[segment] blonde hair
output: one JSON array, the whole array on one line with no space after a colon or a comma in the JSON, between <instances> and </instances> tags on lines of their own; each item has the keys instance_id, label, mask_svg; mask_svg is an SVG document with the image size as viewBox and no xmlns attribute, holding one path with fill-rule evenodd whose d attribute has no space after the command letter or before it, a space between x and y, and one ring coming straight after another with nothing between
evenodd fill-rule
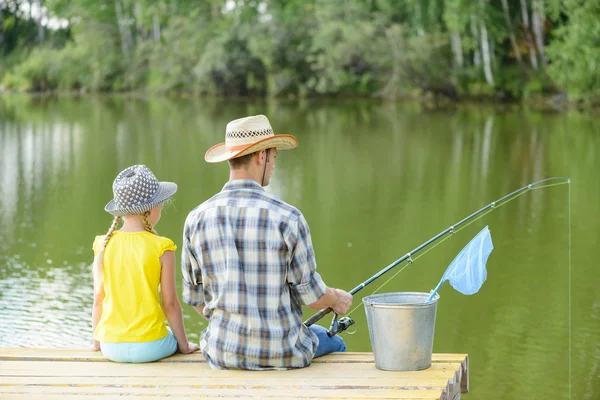
<instances>
[{"instance_id":1,"label":"blonde hair","mask_svg":"<svg viewBox=\"0 0 600 400\"><path fill-rule=\"evenodd\" d=\"M149 220L150 212L151 211L147 211L142 214L142 221L146 230L147 231L152 233L156 235L157 234L150 222Z\"/></svg>"},{"instance_id":2,"label":"blonde hair","mask_svg":"<svg viewBox=\"0 0 600 400\"><path fill-rule=\"evenodd\" d=\"M94 286L101 283L103 280L103 257L105 249L110 239L116 230L118 225L122 218L116 215L107 232L101 245L99 250L98 255L95 259L93 264Z\"/></svg>"},{"instance_id":3,"label":"blonde hair","mask_svg":"<svg viewBox=\"0 0 600 400\"><path fill-rule=\"evenodd\" d=\"M121 217L119 216L115 216L111 225L105 236L105 237L101 245L99 253L103 253L110 239L114 233L121 219Z\"/></svg>"}]
</instances>

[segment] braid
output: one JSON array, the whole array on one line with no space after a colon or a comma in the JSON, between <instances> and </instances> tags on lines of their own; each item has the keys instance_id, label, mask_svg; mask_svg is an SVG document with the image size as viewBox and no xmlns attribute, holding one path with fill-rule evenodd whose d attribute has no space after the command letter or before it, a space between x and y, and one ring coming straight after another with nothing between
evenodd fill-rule
<instances>
[{"instance_id":1,"label":"braid","mask_svg":"<svg viewBox=\"0 0 600 400\"><path fill-rule=\"evenodd\" d=\"M150 212L151 211L147 211L142 214L142 220L145 226L146 231L150 232L154 234L157 234L155 230L153 228L149 220Z\"/></svg>"},{"instance_id":2,"label":"braid","mask_svg":"<svg viewBox=\"0 0 600 400\"><path fill-rule=\"evenodd\" d=\"M101 245L98 257L95 258L94 263L94 276L95 282L97 278L100 282L102 281L103 267L103 258L105 249L109 241L116 229L122 217L116 216L113 221Z\"/></svg>"},{"instance_id":3,"label":"braid","mask_svg":"<svg viewBox=\"0 0 600 400\"><path fill-rule=\"evenodd\" d=\"M113 221L102 243L100 251L102 253L105 249L109 241L117 227L121 219L121 217L117 216L113 219Z\"/></svg>"}]
</instances>

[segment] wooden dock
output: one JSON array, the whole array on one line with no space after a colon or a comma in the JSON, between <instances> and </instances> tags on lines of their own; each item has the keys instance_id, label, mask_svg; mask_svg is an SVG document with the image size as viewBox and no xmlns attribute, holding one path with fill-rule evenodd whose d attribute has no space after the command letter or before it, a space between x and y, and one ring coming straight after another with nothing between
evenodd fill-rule
<instances>
[{"instance_id":1,"label":"wooden dock","mask_svg":"<svg viewBox=\"0 0 600 400\"><path fill-rule=\"evenodd\" d=\"M178 354L158 362L146 364L120 364L107 361L101 353L78 349L16 349L0 348L0 399L77 399L87 397L100 400L132 396L143 399L156 399L164 397L171 399L206 399L210 398L229 399L430 399L455 400L468 391L468 357L464 354L434 354L432 366L428 370L409 372L392 372L375 369L373 353L336 353L316 359L310 367L291 371L228 371L212 370L199 353L184 356Z\"/></svg>"}]
</instances>

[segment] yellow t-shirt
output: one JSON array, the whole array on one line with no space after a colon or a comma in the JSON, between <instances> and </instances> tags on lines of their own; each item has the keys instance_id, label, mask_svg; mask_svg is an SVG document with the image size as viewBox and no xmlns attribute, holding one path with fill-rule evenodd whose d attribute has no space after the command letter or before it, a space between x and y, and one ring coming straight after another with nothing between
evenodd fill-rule
<instances>
[{"instance_id":1,"label":"yellow t-shirt","mask_svg":"<svg viewBox=\"0 0 600 400\"><path fill-rule=\"evenodd\" d=\"M105 296L102 306L102 315L94 333L94 338L101 342L144 342L158 340L166 336L165 315L161 307L159 288L161 280L161 267L159 259L165 251L176 251L176 246L172 240L147 232L127 232L115 231L104 252L103 261L103 272ZM95 256L99 252L104 236L96 236L93 246Z\"/></svg>"}]
</instances>

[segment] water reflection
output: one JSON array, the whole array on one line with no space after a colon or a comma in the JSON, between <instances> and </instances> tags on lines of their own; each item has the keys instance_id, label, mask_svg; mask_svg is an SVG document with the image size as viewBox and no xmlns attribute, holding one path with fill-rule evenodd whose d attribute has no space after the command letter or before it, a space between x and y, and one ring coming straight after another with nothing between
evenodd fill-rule
<instances>
[{"instance_id":1,"label":"water reflection","mask_svg":"<svg viewBox=\"0 0 600 400\"><path fill-rule=\"evenodd\" d=\"M67 345L73 347L87 347L90 331L89 322L82 311L82 305L87 305L92 294L88 265L74 267L65 262L57 266L51 266L55 261L47 257L45 262L50 268L25 264L20 256L16 255L3 260L3 265L10 272L0 280L0 305L2 321L0 328L0 343L4 347L63 347Z\"/></svg>"},{"instance_id":2,"label":"water reflection","mask_svg":"<svg viewBox=\"0 0 600 400\"><path fill-rule=\"evenodd\" d=\"M473 211L530 182L554 175L570 176L574 183L572 193L573 241L572 310L574 398L594 398L600 389L597 378L600 356L597 333L600 329L599 300L596 282L600 276L589 255L595 254L600 235L596 226L600 182L597 178L599 117L579 114L539 114L523 110L496 110L489 108L427 110L418 105L364 102L226 102L102 97L39 99L13 96L0 98L0 346L85 347L91 335L89 312L91 305L90 248L93 237L107 229L111 219L102 209L110 197L111 182L119 171L134 163L146 163L160 179L178 182L180 189L172 205L165 209L158 231L180 243L181 228L188 211L221 189L229 174L226 165L209 165L203 162L204 150L223 139L226 122L248 114L267 113L276 132L298 135L300 148L280 153L269 190L299 208L309 221L321 274L329 285L350 288ZM534 397L560 398L566 391L568 369L568 190L564 186L529 192L438 247L392 280L382 291L430 291L456 253L484 225L489 223L496 247L488 263L488 280L478 295L466 298L445 287L441 291L434 347L435 352L468 352L472 361L472 391L475 397L511 398ZM356 315L358 332L345 338L352 351L369 351L370 347L365 318L360 308ZM185 318L191 338L197 338L205 322L186 307ZM355 301L371 293L366 289ZM504 382L499 397L498 381Z\"/></svg>"}]
</instances>

